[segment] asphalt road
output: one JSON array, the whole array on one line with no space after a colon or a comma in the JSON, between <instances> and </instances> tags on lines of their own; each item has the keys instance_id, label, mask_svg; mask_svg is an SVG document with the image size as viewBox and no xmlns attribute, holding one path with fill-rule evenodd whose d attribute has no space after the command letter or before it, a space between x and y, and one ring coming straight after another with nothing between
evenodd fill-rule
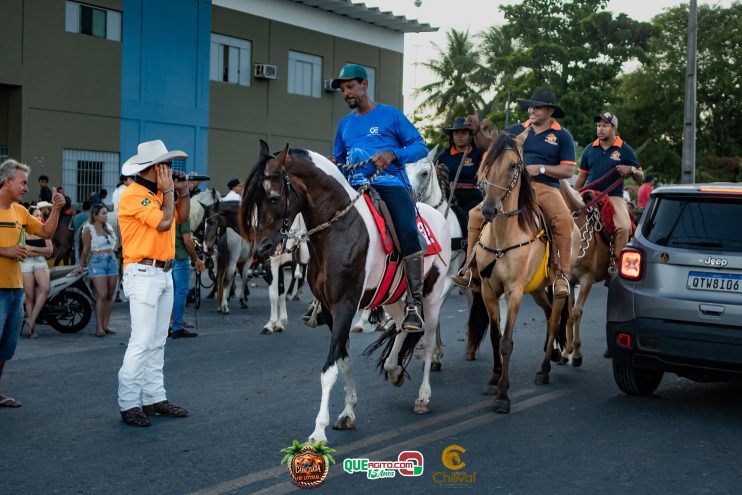
<instances>
[{"instance_id":1,"label":"asphalt road","mask_svg":"<svg viewBox=\"0 0 742 495\"><path fill-rule=\"evenodd\" d=\"M697 384L668 375L653 398L625 397L614 384L609 360L603 358L606 289L600 285L590 296L583 324L583 367L554 366L550 385L535 386L532 379L541 359L543 316L529 299L524 302L519 316L512 367L512 411L508 416L493 413L489 398L480 394L492 364L488 340L475 362L463 361L465 300L457 294L446 303L442 323L446 353L442 372L432 375L432 413L421 417L411 412L422 374L417 362L409 367L412 378L398 389L385 382L361 352L378 334L352 334L353 373L358 387L357 428L352 431L327 430L329 444L337 450L328 480L318 491L329 493L413 493L454 490L469 493L694 493L739 493L742 481L742 386L725 384ZM24 402L20 409L0 408L0 493L44 494L95 493L181 494L286 493L294 490L279 451L296 439L302 441L312 432L320 398L319 372L327 354L329 331L305 327L298 321L308 301L289 303L290 323L284 334L259 335L268 314L266 289L254 288L248 309L240 309L236 300L228 317L216 312L213 300L206 300L197 315L199 338L167 342L165 381L170 399L190 409L188 419L156 418L151 428L132 428L121 422L116 403L117 376L128 336L128 304L115 304L113 323L119 334L95 339L92 325L78 334L63 335L44 325L37 340L22 339L15 359L7 364L0 390ZM419 450L424 456L423 476L370 480L361 473L346 474L341 466L344 459L395 460L403 450ZM455 472L442 466L441 452L452 443L466 449L459 455L466 483L441 482ZM339 379L331 398L331 423L343 407L343 386Z\"/></svg>"}]
</instances>

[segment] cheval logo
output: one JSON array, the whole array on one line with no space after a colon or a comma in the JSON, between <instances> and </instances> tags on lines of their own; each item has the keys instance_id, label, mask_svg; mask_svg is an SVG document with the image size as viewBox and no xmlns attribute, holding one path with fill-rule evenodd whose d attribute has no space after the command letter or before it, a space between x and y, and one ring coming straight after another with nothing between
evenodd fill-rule
<instances>
[{"instance_id":1,"label":"cheval logo","mask_svg":"<svg viewBox=\"0 0 742 495\"><path fill-rule=\"evenodd\" d=\"M723 267L727 266L728 262L728 260L727 259L719 258L713 258L710 256L708 256L707 259L703 260L704 259L698 260L702 263L708 266L719 267Z\"/></svg>"},{"instance_id":2,"label":"cheval logo","mask_svg":"<svg viewBox=\"0 0 742 495\"><path fill-rule=\"evenodd\" d=\"M557 138L555 134L551 133L547 135L545 139L545 142L552 145L557 145Z\"/></svg>"},{"instance_id":3,"label":"cheval logo","mask_svg":"<svg viewBox=\"0 0 742 495\"><path fill-rule=\"evenodd\" d=\"M379 133L379 128L378 126L374 126L369 129L369 135L378 135Z\"/></svg>"},{"instance_id":4,"label":"cheval logo","mask_svg":"<svg viewBox=\"0 0 742 495\"><path fill-rule=\"evenodd\" d=\"M432 476L434 483L441 485L471 485L476 483L476 472L470 472L460 471L467 465L462 460L462 456L467 450L463 447L456 444L452 444L445 448L441 455L441 461L444 467L451 471L440 471L434 472Z\"/></svg>"},{"instance_id":5,"label":"cheval logo","mask_svg":"<svg viewBox=\"0 0 742 495\"><path fill-rule=\"evenodd\" d=\"M394 478L398 472L401 476L414 477L418 477L422 475L424 471L424 458L422 453L418 451L403 451L398 456L397 461L372 461L366 458L348 458L343 461L343 468L345 472L349 474L360 473L366 473L367 479L373 479Z\"/></svg>"},{"instance_id":6,"label":"cheval logo","mask_svg":"<svg viewBox=\"0 0 742 495\"><path fill-rule=\"evenodd\" d=\"M614 150L610 156L611 159L616 161L620 161L621 157L619 152L618 150Z\"/></svg>"},{"instance_id":7,"label":"cheval logo","mask_svg":"<svg viewBox=\"0 0 742 495\"><path fill-rule=\"evenodd\" d=\"M285 454L280 464L287 463L289 473L294 484L301 488L314 488L323 484L329 473L329 464L335 462L330 453L336 450L329 447L322 441L315 444L308 442L300 444L295 439L292 446L282 449L281 452Z\"/></svg>"}]
</instances>

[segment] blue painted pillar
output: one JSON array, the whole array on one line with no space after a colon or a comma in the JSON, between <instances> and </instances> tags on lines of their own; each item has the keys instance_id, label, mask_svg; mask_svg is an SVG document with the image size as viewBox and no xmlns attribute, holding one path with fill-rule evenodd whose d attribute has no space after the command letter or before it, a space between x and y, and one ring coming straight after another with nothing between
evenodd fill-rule
<instances>
[{"instance_id":1,"label":"blue painted pillar","mask_svg":"<svg viewBox=\"0 0 742 495\"><path fill-rule=\"evenodd\" d=\"M209 56L211 17L211 0L124 0L122 43L122 101L120 135L121 163L136 153L138 143L156 139L162 139L169 150L180 149L189 154L185 170L208 174L209 70Z\"/></svg>"}]
</instances>

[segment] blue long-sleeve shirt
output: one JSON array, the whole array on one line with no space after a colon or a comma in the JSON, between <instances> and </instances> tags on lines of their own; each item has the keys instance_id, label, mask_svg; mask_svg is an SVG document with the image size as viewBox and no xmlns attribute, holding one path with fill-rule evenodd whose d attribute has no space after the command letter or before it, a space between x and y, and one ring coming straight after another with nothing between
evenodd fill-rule
<instances>
[{"instance_id":1,"label":"blue long-sleeve shirt","mask_svg":"<svg viewBox=\"0 0 742 495\"><path fill-rule=\"evenodd\" d=\"M335 138L333 154L338 164L354 164L364 161L380 151L393 151L397 159L386 167L373 183L375 185L408 187L409 181L406 175L405 164L414 162L426 156L428 151L423 139L412 123L397 108L379 103L375 108L366 114L358 115L354 110L340 121ZM359 186L368 182L368 178L376 172L376 166L371 162L350 172L343 170L352 186Z\"/></svg>"}]
</instances>

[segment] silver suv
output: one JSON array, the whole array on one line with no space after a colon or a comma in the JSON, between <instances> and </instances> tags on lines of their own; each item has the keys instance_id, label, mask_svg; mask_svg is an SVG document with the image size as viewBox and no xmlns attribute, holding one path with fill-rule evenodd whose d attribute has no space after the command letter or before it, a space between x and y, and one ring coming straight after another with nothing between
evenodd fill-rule
<instances>
[{"instance_id":1,"label":"silver suv","mask_svg":"<svg viewBox=\"0 0 742 495\"><path fill-rule=\"evenodd\" d=\"M627 394L648 395L655 391L666 371L698 381L742 381L742 184L716 184L662 187L654 191L637 228L636 236L622 252L618 275L609 287L606 326L608 351L612 358L614 378L619 388Z\"/></svg>"}]
</instances>

